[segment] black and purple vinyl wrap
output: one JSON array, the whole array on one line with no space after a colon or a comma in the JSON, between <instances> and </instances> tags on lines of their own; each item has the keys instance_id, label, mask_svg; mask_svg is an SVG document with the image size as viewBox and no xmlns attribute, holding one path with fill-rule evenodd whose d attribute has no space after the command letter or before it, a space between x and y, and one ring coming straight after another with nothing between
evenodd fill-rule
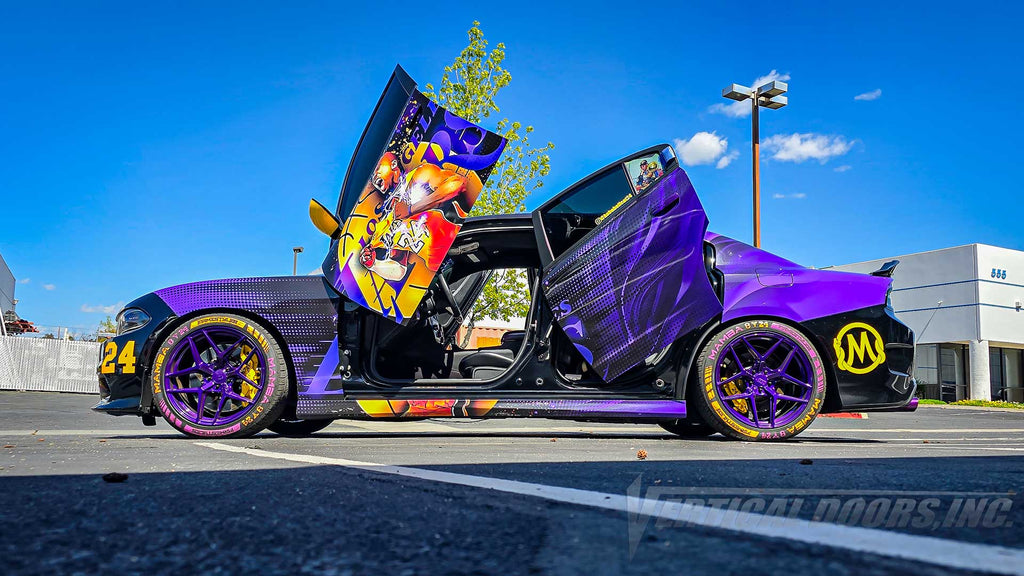
<instances>
[{"instance_id":1,"label":"black and purple vinyl wrap","mask_svg":"<svg viewBox=\"0 0 1024 576\"><path fill-rule=\"evenodd\" d=\"M605 381L610 381L652 354L664 349L682 335L703 325L721 312L721 305L708 279L702 256L703 239L708 221L691 183L683 170L677 169L670 172L649 191L621 209L544 271L543 291L555 316L576 348Z\"/></svg>"},{"instance_id":2,"label":"black and purple vinyl wrap","mask_svg":"<svg viewBox=\"0 0 1024 576\"><path fill-rule=\"evenodd\" d=\"M727 237L709 232L704 238L716 247L717 267L725 276L723 322L741 317L764 316L777 317L801 322L863 308L884 304L891 279L861 274L807 268L765 251Z\"/></svg>"},{"instance_id":3,"label":"black and purple vinyl wrap","mask_svg":"<svg viewBox=\"0 0 1024 576\"><path fill-rule=\"evenodd\" d=\"M914 336L912 331L895 317L893 310L887 304L887 294L892 282L889 277L807 268L765 251L716 233L707 233L704 238L716 247L717 267L725 276L723 325L745 318L777 318L790 321L811 337L825 355L835 388L826 399L826 411L880 409L904 406L913 395ZM885 361L868 373L856 373L840 369L834 341L846 325L858 322L873 326L884 345Z\"/></svg>"},{"instance_id":4,"label":"black and purple vinyl wrap","mask_svg":"<svg viewBox=\"0 0 1024 576\"><path fill-rule=\"evenodd\" d=\"M333 377L338 364L337 336L338 304L339 297L321 275L311 276L259 277L203 281L165 288L155 292L178 317L201 311L246 311L278 333L291 359L299 394L304 394L312 387L323 391L329 388L340 388L340 379Z\"/></svg>"}]
</instances>

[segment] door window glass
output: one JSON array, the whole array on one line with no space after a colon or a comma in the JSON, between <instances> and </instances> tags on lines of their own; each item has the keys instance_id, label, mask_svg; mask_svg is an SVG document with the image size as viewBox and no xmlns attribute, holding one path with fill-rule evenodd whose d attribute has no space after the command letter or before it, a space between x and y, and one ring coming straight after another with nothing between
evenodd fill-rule
<instances>
[{"instance_id":1,"label":"door window glass","mask_svg":"<svg viewBox=\"0 0 1024 576\"><path fill-rule=\"evenodd\" d=\"M609 167L563 193L555 200L541 207L541 217L553 257L557 258L599 225L629 203L631 199L646 192L670 170L677 165L674 152L669 145L657 151L640 154Z\"/></svg>"},{"instance_id":2,"label":"door window glass","mask_svg":"<svg viewBox=\"0 0 1024 576\"><path fill-rule=\"evenodd\" d=\"M555 259L578 241L617 208L627 203L632 196L632 190L620 165L616 165L585 183L542 212L542 220Z\"/></svg>"},{"instance_id":3,"label":"door window glass","mask_svg":"<svg viewBox=\"0 0 1024 576\"><path fill-rule=\"evenodd\" d=\"M626 168L633 191L639 193L647 189L664 175L665 170L659 153L653 153L629 161L625 163Z\"/></svg>"}]
</instances>

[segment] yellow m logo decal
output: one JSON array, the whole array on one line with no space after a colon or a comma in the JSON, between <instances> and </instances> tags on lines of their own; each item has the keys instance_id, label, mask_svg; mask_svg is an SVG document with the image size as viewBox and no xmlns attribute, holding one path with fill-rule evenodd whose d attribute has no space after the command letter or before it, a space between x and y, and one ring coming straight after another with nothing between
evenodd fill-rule
<instances>
[{"instance_id":1,"label":"yellow m logo decal","mask_svg":"<svg viewBox=\"0 0 1024 576\"><path fill-rule=\"evenodd\" d=\"M853 322L843 327L833 341L833 347L836 353L838 368L854 374L865 374L870 372L885 361L884 343L879 333L871 326L862 322Z\"/></svg>"}]
</instances>

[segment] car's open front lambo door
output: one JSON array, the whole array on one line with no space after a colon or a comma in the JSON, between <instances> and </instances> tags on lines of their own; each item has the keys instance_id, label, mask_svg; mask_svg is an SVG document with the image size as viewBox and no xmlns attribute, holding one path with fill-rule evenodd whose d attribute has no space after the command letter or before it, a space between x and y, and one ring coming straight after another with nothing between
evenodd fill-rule
<instances>
[{"instance_id":1,"label":"car's open front lambo door","mask_svg":"<svg viewBox=\"0 0 1024 576\"><path fill-rule=\"evenodd\" d=\"M708 278L703 256L703 237L709 221L685 172L679 166L670 146L659 146L639 152L590 176L545 203L533 213L544 266L542 280L543 293L561 328L600 377L608 382L721 313L722 308Z\"/></svg>"},{"instance_id":2,"label":"car's open front lambo door","mask_svg":"<svg viewBox=\"0 0 1024 576\"><path fill-rule=\"evenodd\" d=\"M332 235L332 243L322 267L327 280L351 301L404 325L412 317L505 146L506 139L461 118L434 103L416 89L414 81L397 66L357 146L343 184L335 217L341 225Z\"/></svg>"}]
</instances>

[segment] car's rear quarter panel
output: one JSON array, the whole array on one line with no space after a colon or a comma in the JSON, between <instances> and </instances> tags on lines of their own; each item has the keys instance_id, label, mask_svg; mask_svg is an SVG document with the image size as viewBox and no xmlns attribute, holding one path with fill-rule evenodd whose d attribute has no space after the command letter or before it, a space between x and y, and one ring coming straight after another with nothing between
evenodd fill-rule
<instances>
[{"instance_id":1,"label":"car's rear quarter panel","mask_svg":"<svg viewBox=\"0 0 1024 576\"><path fill-rule=\"evenodd\" d=\"M809 335L828 361L830 392L826 399L825 412L900 406L912 397L913 332L894 317L886 305L886 296L891 283L889 278L835 271L809 269L772 254L718 234L709 233L705 239L716 246L717 266L725 276L723 325L745 318L766 317L788 320ZM835 343L843 328L855 322L865 322L877 331L885 345L885 360L866 374L858 374L840 368Z\"/></svg>"}]
</instances>

